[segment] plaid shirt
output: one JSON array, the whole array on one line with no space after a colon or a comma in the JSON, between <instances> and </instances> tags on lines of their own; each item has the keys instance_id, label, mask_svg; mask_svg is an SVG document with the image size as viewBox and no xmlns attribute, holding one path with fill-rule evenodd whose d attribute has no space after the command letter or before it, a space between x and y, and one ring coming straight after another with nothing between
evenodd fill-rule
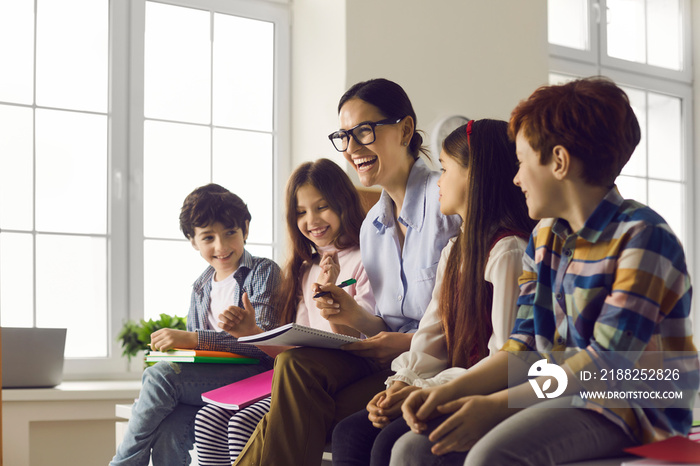
<instances>
[{"instance_id":1,"label":"plaid shirt","mask_svg":"<svg viewBox=\"0 0 700 466\"><path fill-rule=\"evenodd\" d=\"M270 259L253 256L245 249L239 267L233 274L237 284L236 291L237 300L236 305L243 308L242 297L243 292L247 292L251 303L256 312L256 324L265 331L279 326L279 311L273 308L271 302L273 294L277 289L280 281L280 267ZM187 320L187 331L197 331L198 337L197 349L225 351L233 352L241 355L260 359L261 363L272 366L272 358L253 345L238 343L236 338L225 332L219 332L211 327L207 316L210 308L211 300L210 294L212 286L211 281L215 271L213 267L209 266L193 285L190 308Z\"/></svg>"},{"instance_id":2,"label":"plaid shirt","mask_svg":"<svg viewBox=\"0 0 700 466\"><path fill-rule=\"evenodd\" d=\"M513 333L502 349L514 353L520 351L554 352L572 350L574 355L566 359L566 364L575 374L582 370L596 371L606 367L615 367L613 359L624 353L632 366L641 351L696 352L692 341L691 306L691 287L682 246L663 219L651 209L634 201L622 199L617 189L612 187L580 231L573 233L567 222L561 219L544 219L535 227L523 259L523 274L520 279L519 309ZM641 408L630 403L630 408L607 407L604 400L586 401L575 396L574 405L599 411L639 441L648 442L688 432L692 418L692 409ZM698 388L698 359L696 353L682 363L681 388L695 394Z\"/></svg>"}]
</instances>

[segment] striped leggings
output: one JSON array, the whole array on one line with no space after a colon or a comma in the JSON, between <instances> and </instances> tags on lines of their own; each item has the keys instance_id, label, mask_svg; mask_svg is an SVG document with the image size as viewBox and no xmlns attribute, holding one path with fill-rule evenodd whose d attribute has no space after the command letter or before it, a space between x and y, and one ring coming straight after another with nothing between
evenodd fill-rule
<instances>
[{"instance_id":1,"label":"striped leggings","mask_svg":"<svg viewBox=\"0 0 700 466\"><path fill-rule=\"evenodd\" d=\"M267 397L239 411L230 410L211 404L206 405L198 411L195 420L195 443L197 451L199 466L229 466L236 460L262 418L270 409L271 398Z\"/></svg>"}]
</instances>

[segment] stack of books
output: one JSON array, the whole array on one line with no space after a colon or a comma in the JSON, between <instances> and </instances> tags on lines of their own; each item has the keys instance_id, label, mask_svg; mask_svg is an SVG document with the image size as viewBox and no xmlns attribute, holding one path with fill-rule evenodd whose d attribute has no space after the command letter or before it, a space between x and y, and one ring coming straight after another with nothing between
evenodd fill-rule
<instances>
[{"instance_id":1,"label":"stack of books","mask_svg":"<svg viewBox=\"0 0 700 466\"><path fill-rule=\"evenodd\" d=\"M157 351L149 351L146 357L146 363L155 363L161 361L184 363L206 363L229 364L256 364L260 361L255 358L249 358L234 353L219 351L184 349L174 349L165 352Z\"/></svg>"}]
</instances>

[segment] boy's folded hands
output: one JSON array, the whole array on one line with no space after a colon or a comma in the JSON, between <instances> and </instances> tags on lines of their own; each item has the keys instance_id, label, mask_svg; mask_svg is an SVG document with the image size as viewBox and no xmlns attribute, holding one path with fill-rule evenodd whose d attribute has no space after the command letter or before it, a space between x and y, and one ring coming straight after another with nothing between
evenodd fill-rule
<instances>
[{"instance_id":1,"label":"boy's folded hands","mask_svg":"<svg viewBox=\"0 0 700 466\"><path fill-rule=\"evenodd\" d=\"M452 414L429 434L429 440L435 443L431 450L433 454L440 455L457 451L463 452L471 449L477 441L485 435L500 422L505 418L497 413L502 413L501 405L493 395L475 395L460 398L438 406L436 410L442 414Z\"/></svg>"},{"instance_id":2,"label":"boy's folded hands","mask_svg":"<svg viewBox=\"0 0 700 466\"><path fill-rule=\"evenodd\" d=\"M449 384L443 385L425 388L415 391L408 396L401 407L404 419L413 432L418 433L422 433L427 427L426 422L431 419L440 415L436 408L454 399Z\"/></svg>"}]
</instances>

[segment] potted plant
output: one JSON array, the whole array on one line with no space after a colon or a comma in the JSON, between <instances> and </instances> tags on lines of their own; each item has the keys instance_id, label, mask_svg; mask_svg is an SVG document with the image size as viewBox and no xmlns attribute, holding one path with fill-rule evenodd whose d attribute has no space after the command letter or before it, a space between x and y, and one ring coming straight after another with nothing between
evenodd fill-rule
<instances>
[{"instance_id":1,"label":"potted plant","mask_svg":"<svg viewBox=\"0 0 700 466\"><path fill-rule=\"evenodd\" d=\"M148 343L150 343L150 335L157 330L164 328L171 328L181 330L186 330L186 318L161 313L158 320L149 319L147 322L143 318L137 323L131 320L126 322L119 333L117 338L121 343L123 350L122 356L127 356L129 361L141 351L148 349Z\"/></svg>"}]
</instances>

